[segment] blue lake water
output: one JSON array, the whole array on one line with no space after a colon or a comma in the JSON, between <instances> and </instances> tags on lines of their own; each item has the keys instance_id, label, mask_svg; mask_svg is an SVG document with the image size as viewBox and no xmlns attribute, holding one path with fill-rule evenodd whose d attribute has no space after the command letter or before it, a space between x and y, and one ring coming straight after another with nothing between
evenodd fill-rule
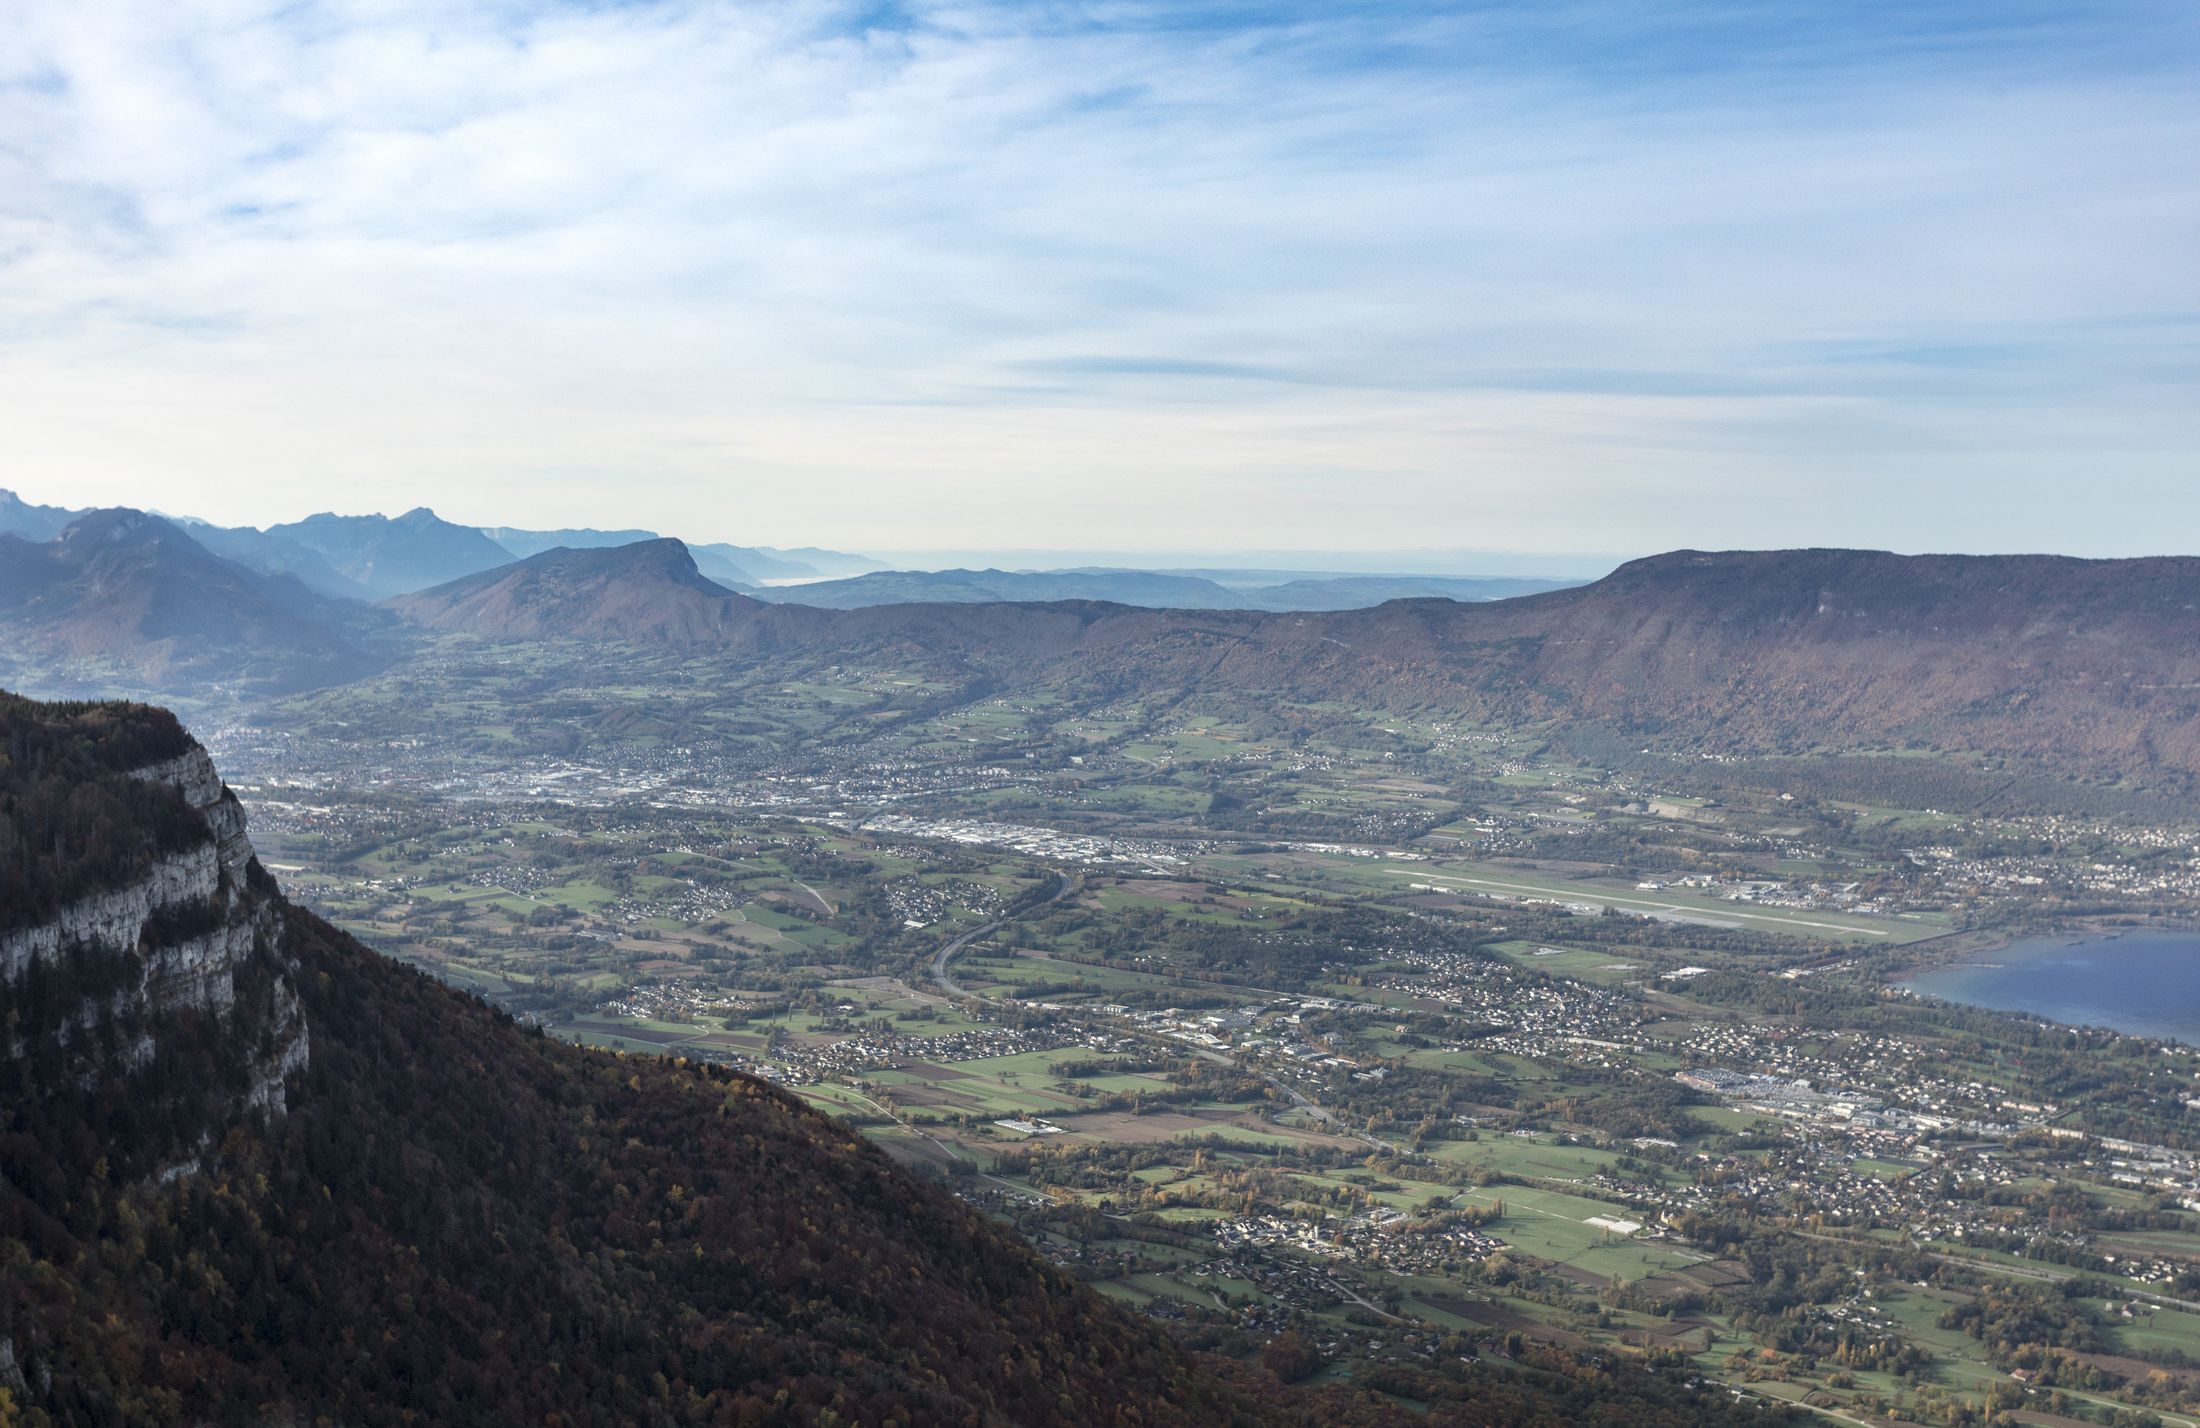
<instances>
[{"instance_id":1,"label":"blue lake water","mask_svg":"<svg viewBox=\"0 0 2200 1428\"><path fill-rule=\"evenodd\" d=\"M2109 937L2045 937L2025 939L1997 951L1975 954L1970 960L1931 969L1906 980L1913 990L1957 1003L2029 1013L2056 1022L2110 1027L2124 1032L2200 1044L2200 932L2148 931Z\"/></svg>"}]
</instances>

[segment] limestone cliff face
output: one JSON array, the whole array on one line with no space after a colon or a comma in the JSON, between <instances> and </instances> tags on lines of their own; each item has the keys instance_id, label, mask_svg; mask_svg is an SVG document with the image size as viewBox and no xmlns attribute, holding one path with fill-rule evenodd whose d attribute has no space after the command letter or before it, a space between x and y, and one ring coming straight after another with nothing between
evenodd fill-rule
<instances>
[{"instance_id":1,"label":"limestone cliff face","mask_svg":"<svg viewBox=\"0 0 2200 1428\"><path fill-rule=\"evenodd\" d=\"M193 745L185 753L126 771L123 776L173 792L187 845L151 856L142 875L71 898L53 916L0 934L0 1014L6 1018L0 1051L31 1095L80 1093L174 1074L171 1042L215 1049L206 1091L149 1139L170 1151L148 1170L167 1174L220 1132L222 1120L285 1110L284 1083L310 1056L306 1025L282 950L273 884L256 863L243 811L203 749ZM152 1101L169 1088L145 1087Z\"/></svg>"}]
</instances>

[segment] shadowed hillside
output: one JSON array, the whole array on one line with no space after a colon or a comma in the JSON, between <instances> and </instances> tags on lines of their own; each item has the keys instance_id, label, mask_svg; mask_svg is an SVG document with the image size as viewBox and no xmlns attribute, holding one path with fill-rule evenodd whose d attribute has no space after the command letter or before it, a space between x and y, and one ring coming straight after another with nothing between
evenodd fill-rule
<instances>
[{"instance_id":1,"label":"shadowed hillside","mask_svg":"<svg viewBox=\"0 0 2200 1428\"><path fill-rule=\"evenodd\" d=\"M345 611L288 576L265 575L215 555L170 522L138 511L119 509L85 513L47 543L0 534L0 658L53 671L60 687L81 689L110 684L182 691L214 681L270 691L303 688L351 679L382 663L354 646L329 622Z\"/></svg>"}]
</instances>

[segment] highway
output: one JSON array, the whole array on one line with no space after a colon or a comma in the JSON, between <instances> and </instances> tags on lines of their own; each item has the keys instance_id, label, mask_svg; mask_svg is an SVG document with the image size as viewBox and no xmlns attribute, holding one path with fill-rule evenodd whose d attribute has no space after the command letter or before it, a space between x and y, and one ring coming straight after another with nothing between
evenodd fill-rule
<instances>
[{"instance_id":1,"label":"highway","mask_svg":"<svg viewBox=\"0 0 2200 1428\"><path fill-rule=\"evenodd\" d=\"M942 946L935 955L930 967L930 977L943 991L956 998L968 999L974 995L954 981L948 969L951 958L973 941L989 935L1007 923L1011 919L1002 918L968 930ZM1083 886L1082 873L1064 871L1058 874L1060 885L1048 901L1057 904L1071 896Z\"/></svg>"}]
</instances>

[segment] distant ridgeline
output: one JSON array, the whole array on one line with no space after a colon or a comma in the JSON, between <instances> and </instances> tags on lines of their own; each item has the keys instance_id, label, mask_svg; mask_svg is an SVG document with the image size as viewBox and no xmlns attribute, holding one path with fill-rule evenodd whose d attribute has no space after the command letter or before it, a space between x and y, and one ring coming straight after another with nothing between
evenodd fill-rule
<instances>
[{"instance_id":1,"label":"distant ridgeline","mask_svg":"<svg viewBox=\"0 0 2200 1428\"><path fill-rule=\"evenodd\" d=\"M842 590L859 608L815 608L797 586L764 602L718 583L678 539L550 548L510 561L488 537L415 511L393 522L319 519L274 533L185 528L139 511L83 512L45 541L0 532L0 679L61 694L125 693L221 702L321 688L373 677L442 679L532 653L582 660L591 683L607 661L707 664L717 671L890 667L943 687L943 700L1030 694L1091 701L1167 692L1255 710L1322 704L1488 725L1550 724L1591 759L1600 740L1616 752L1865 758L1940 751L1981 767L1985 777L2085 781L2180 798L2200 788L2200 558L2081 560L2042 556L1902 556L1873 551L1675 552L1630 563L1593 584L1506 599L1412 598L1352 609L1151 608L1143 602L1180 586L1150 574L882 573L850 581L903 604ZM374 593L459 568L467 573L369 605L342 592ZM452 636L460 649L504 646L494 659L451 661ZM342 568L312 564L308 537L324 543ZM0 526L47 527L0 506ZM1137 592L1142 603L1056 596Z\"/></svg>"},{"instance_id":2,"label":"distant ridgeline","mask_svg":"<svg viewBox=\"0 0 2200 1428\"><path fill-rule=\"evenodd\" d=\"M1365 711L1425 711L1448 722L1560 726L1609 736L1617 749L1660 747L1737 754L1854 754L1932 748L2088 778L2124 779L2180 795L2200 786L2200 559L1908 556L1866 551L1677 552L1630 563L1591 585L1480 603L1412 598L1365 609L1296 613L1138 608L1101 602L888 604L846 609L756 603L709 586L676 541L598 552L555 551L395 600L388 606L411 624L497 642L593 642L601 649L672 647L692 656L801 669L870 664L922 671L975 697L1039 691L1098 700L1162 691L1257 707L1326 701Z\"/></svg>"},{"instance_id":3,"label":"distant ridgeline","mask_svg":"<svg viewBox=\"0 0 2200 1428\"><path fill-rule=\"evenodd\" d=\"M1365 1387L1293 1388L1248 1363L1202 1355L1042 1262L1023 1242L780 1090L725 1068L593 1051L552 1039L365 947L286 901L254 858L237 802L172 715L137 705L43 705L0 694L0 1267L0 1424L969 1425L1120 1425L1147 1428L1626 1424L1677 1428L1774 1418L1676 1382L1556 1354L1524 1373L1482 1368L1462 1341L1450 1379L1389 1367L1390 1391L1428 1406L1414 1413Z\"/></svg>"}]
</instances>

